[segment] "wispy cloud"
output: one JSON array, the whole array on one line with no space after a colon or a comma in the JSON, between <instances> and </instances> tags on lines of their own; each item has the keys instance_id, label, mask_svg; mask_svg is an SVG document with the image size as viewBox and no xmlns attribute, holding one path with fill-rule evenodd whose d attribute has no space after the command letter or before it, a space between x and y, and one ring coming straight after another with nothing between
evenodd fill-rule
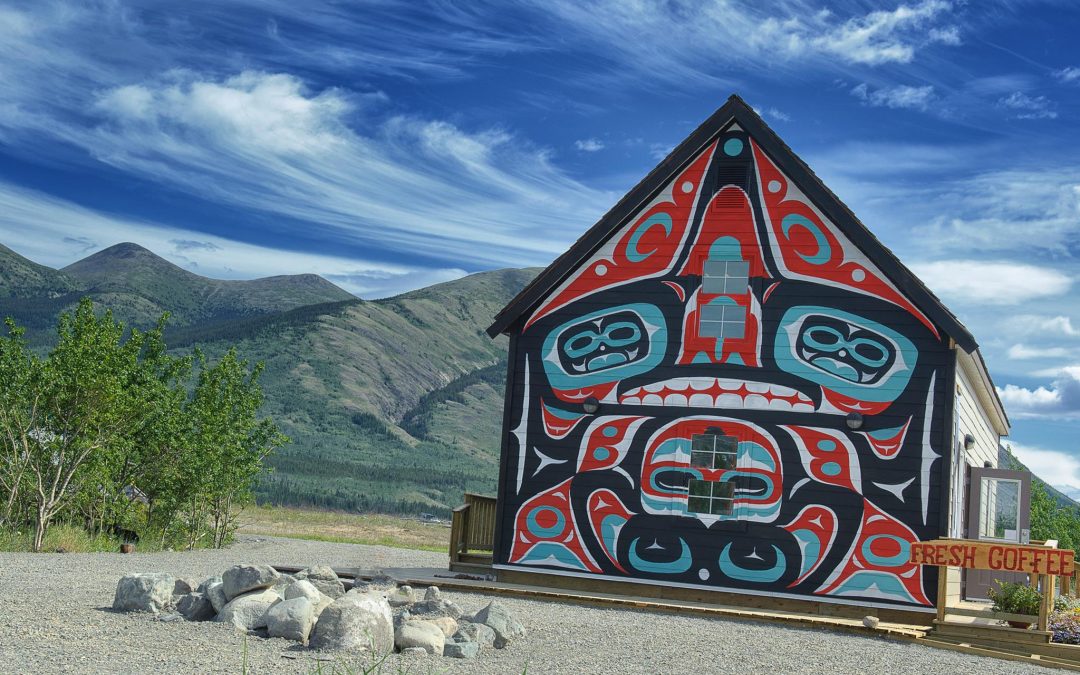
<instances>
[{"instance_id":1,"label":"wispy cloud","mask_svg":"<svg viewBox=\"0 0 1080 675\"><path fill-rule=\"evenodd\" d=\"M1017 444L1010 440L1008 444L1017 458L1027 466L1034 474L1058 487L1064 487L1073 492L1080 488L1080 461L1075 454L1024 444Z\"/></svg>"},{"instance_id":2,"label":"wispy cloud","mask_svg":"<svg viewBox=\"0 0 1080 675\"><path fill-rule=\"evenodd\" d=\"M1003 403L1009 411L1010 416L1020 418L1056 418L1060 419L1080 417L1080 374L1072 371L1064 371L1048 386L1040 386L1033 389L1010 384L996 388Z\"/></svg>"},{"instance_id":3,"label":"wispy cloud","mask_svg":"<svg viewBox=\"0 0 1080 675\"><path fill-rule=\"evenodd\" d=\"M1054 104L1044 96L1037 96L1033 97L1018 91L998 100L998 105L1009 110L1016 111L1013 116L1018 119L1054 119L1058 117L1058 113L1052 109Z\"/></svg>"},{"instance_id":4,"label":"wispy cloud","mask_svg":"<svg viewBox=\"0 0 1080 675\"><path fill-rule=\"evenodd\" d=\"M173 249L178 252L199 251L205 251L209 252L222 250L220 246L210 241L203 241L184 239L173 239L169 241L173 245Z\"/></svg>"},{"instance_id":5,"label":"wispy cloud","mask_svg":"<svg viewBox=\"0 0 1080 675\"><path fill-rule=\"evenodd\" d=\"M783 122L788 122L792 119L790 115L772 106L765 108L754 108L755 112L764 118L768 119L772 119Z\"/></svg>"},{"instance_id":6,"label":"wispy cloud","mask_svg":"<svg viewBox=\"0 0 1080 675\"><path fill-rule=\"evenodd\" d=\"M935 97L934 88L931 84L919 87L903 85L872 90L865 82L851 89L851 94L866 104L875 107L885 107L897 109L907 109L926 110Z\"/></svg>"},{"instance_id":7,"label":"wispy cloud","mask_svg":"<svg viewBox=\"0 0 1080 675\"><path fill-rule=\"evenodd\" d=\"M1070 353L1068 349L1061 347L1035 347L1018 343L1009 347L1007 354L1008 358L1016 360L1022 360L1048 358L1062 358L1067 357Z\"/></svg>"},{"instance_id":8,"label":"wispy cloud","mask_svg":"<svg viewBox=\"0 0 1080 675\"><path fill-rule=\"evenodd\" d=\"M933 262L912 264L913 271L937 293L945 298L968 302L995 305L1015 305L1037 298L1058 296L1068 292L1073 280L1065 274L1056 270L1027 264L1002 261L956 260L942 260Z\"/></svg>"},{"instance_id":9,"label":"wispy cloud","mask_svg":"<svg viewBox=\"0 0 1080 675\"><path fill-rule=\"evenodd\" d=\"M466 275L463 269L403 265L260 246L176 228L156 222L137 220L100 212L35 191L0 182L0 240L21 254L37 262L55 267L65 266L90 251L125 241L136 241L166 258L173 252L176 263L215 278L243 279L284 274L316 273L336 281L348 290L362 297L374 298L387 296ZM94 231L96 243L87 241L77 233ZM183 255L177 254L177 242L197 243L182 250Z\"/></svg>"},{"instance_id":10,"label":"wispy cloud","mask_svg":"<svg viewBox=\"0 0 1080 675\"><path fill-rule=\"evenodd\" d=\"M588 152L596 152L602 150L606 147L602 140L595 138L587 138L589 139L576 140L574 144L579 151Z\"/></svg>"},{"instance_id":11,"label":"wispy cloud","mask_svg":"<svg viewBox=\"0 0 1080 675\"><path fill-rule=\"evenodd\" d=\"M1080 82L1080 67L1070 66L1054 72L1056 77L1064 82L1072 83L1076 83Z\"/></svg>"}]
</instances>

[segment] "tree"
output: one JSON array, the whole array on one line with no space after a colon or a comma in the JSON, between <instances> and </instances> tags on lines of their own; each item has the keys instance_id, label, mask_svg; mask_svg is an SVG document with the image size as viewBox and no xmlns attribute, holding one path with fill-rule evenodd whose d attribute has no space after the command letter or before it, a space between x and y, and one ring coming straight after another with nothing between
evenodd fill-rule
<instances>
[{"instance_id":1,"label":"tree","mask_svg":"<svg viewBox=\"0 0 1080 675\"><path fill-rule=\"evenodd\" d=\"M31 445L37 443L37 420L42 411L41 370L41 361L30 352L23 336L24 331L9 318L5 323L9 335L0 337L0 487L7 495L0 513L0 527L11 527L22 523L26 517L18 512L26 485L31 457Z\"/></svg>"},{"instance_id":2,"label":"tree","mask_svg":"<svg viewBox=\"0 0 1080 675\"><path fill-rule=\"evenodd\" d=\"M263 368L261 363L249 369L248 361L240 360L234 347L228 351L217 364L208 368L200 358L202 366L191 401L187 408L187 416L192 425L192 463L196 465L199 473L198 482L211 523L210 532L213 547L222 547L234 531L239 508L251 501L256 478L263 469L263 461L273 450L289 441L270 419L258 419L257 413L263 402L262 388L258 381ZM198 496L192 494L189 523L193 526L199 518L197 507Z\"/></svg>"}]
</instances>

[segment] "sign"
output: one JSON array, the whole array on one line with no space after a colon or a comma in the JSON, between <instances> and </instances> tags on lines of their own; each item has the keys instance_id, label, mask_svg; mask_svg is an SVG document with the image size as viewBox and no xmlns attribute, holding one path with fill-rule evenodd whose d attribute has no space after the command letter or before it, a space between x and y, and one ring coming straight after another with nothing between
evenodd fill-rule
<instances>
[{"instance_id":1,"label":"sign","mask_svg":"<svg viewBox=\"0 0 1080 675\"><path fill-rule=\"evenodd\" d=\"M1068 576L1074 574L1074 551L1040 546L952 539L941 539L925 542L913 542L910 547L909 562L914 564L957 567L973 569L1026 573L1040 575Z\"/></svg>"}]
</instances>

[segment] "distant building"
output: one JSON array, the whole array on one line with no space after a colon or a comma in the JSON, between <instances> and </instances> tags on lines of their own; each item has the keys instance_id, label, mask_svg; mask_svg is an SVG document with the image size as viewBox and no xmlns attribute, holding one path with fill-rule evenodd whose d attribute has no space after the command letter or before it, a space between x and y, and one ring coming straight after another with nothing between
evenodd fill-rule
<instances>
[{"instance_id":1,"label":"distant building","mask_svg":"<svg viewBox=\"0 0 1080 675\"><path fill-rule=\"evenodd\" d=\"M907 563L910 542L970 533L965 519L967 467L994 466L1008 420L971 334L943 304L871 233L741 99L733 97L498 314L488 333L509 335L509 366L493 563L502 579L569 584L606 590L700 597L700 591L886 608L929 609L936 599L936 570Z\"/></svg>"}]
</instances>

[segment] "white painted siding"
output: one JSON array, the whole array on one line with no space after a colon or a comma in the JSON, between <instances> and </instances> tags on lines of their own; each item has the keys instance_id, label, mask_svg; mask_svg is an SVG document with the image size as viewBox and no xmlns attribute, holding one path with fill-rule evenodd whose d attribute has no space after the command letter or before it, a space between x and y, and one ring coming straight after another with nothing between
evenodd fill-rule
<instances>
[{"instance_id":1,"label":"white painted siding","mask_svg":"<svg viewBox=\"0 0 1080 675\"><path fill-rule=\"evenodd\" d=\"M999 437L986 412L981 405L968 379L961 368L957 368L957 384L955 410L958 422L958 432L957 441L962 443L966 433L975 437L975 447L965 453L970 466L982 467L988 460L994 468L998 466L998 453Z\"/></svg>"}]
</instances>

